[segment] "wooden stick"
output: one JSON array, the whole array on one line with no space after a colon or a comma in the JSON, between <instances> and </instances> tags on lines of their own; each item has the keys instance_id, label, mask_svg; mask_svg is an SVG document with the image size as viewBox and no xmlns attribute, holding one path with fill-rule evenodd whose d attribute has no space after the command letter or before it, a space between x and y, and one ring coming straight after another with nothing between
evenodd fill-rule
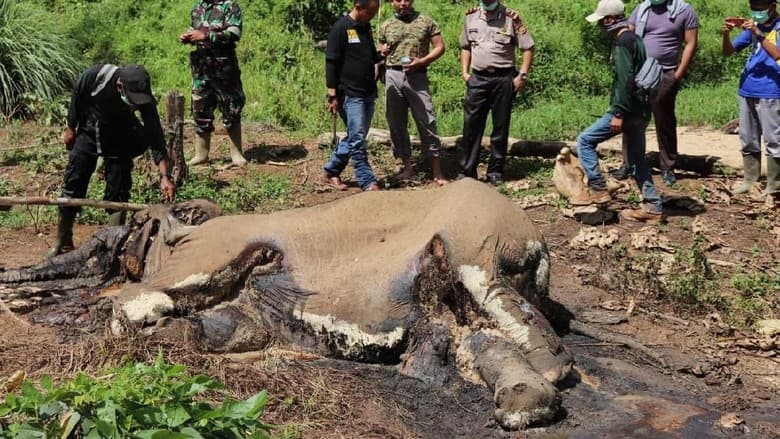
<instances>
[{"instance_id":1,"label":"wooden stick","mask_svg":"<svg viewBox=\"0 0 780 439\"><path fill-rule=\"evenodd\" d=\"M614 333L602 330L572 319L569 323L569 329L576 334L582 335L601 342L619 344L637 351L641 352L664 368L668 367L666 362L659 354L630 337L622 334Z\"/></svg>"},{"instance_id":2,"label":"wooden stick","mask_svg":"<svg viewBox=\"0 0 780 439\"><path fill-rule=\"evenodd\" d=\"M56 146L59 144L56 143L52 143L48 144L43 144L23 146L18 147L4 148L0 148L0 153L7 152L11 152L25 150L45 148ZM60 145L64 150L64 146Z\"/></svg>"},{"instance_id":3,"label":"wooden stick","mask_svg":"<svg viewBox=\"0 0 780 439\"><path fill-rule=\"evenodd\" d=\"M140 211L149 207L145 204L140 204L99 200L68 198L25 197L0 197L0 207L8 207L16 205L49 205L60 206L79 207L84 206L114 210L133 211Z\"/></svg>"}]
</instances>

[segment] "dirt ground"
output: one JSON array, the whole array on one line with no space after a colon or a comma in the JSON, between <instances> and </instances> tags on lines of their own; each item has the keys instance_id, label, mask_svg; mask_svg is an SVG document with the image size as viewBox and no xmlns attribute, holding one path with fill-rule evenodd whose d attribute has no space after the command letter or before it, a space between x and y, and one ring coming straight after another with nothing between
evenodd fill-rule
<instances>
[{"instance_id":1,"label":"dirt ground","mask_svg":"<svg viewBox=\"0 0 780 439\"><path fill-rule=\"evenodd\" d=\"M697 199L702 203L671 202L668 224L643 229L642 225L624 223L601 225L590 233L614 236L611 240L571 242L587 227L566 215L567 206L555 200L551 183L525 174L538 163L515 158L507 164L507 185L499 189L523 206L544 235L552 257L551 296L562 310L553 321L577 361L576 374L563 387L564 412L557 423L520 432L504 432L491 421L492 395L485 389L466 382L452 382L436 388L398 374L394 366L364 365L321 359L290 351L253 353L235 356L216 356L191 351L181 346L166 346L169 358L221 378L238 397L267 387L273 398L265 419L283 426L292 437L461 438L612 438L735 437L780 438L780 347L777 340L757 334L757 308L764 319L780 319L780 220L777 212L748 197L731 198L725 189L736 176L682 174L677 188L661 188L667 199ZM79 371L94 373L117 358L151 359L158 349L142 341L105 338L100 323L108 302L94 293L83 297L82 306L56 318L35 312L17 316L0 308L0 381L20 369L35 377L45 372L65 377ZM328 154L312 141L292 141L265 126L246 127L248 168L218 170L215 175L226 182L253 172L287 175L295 184L292 208L323 203L360 192L355 186L344 192L332 192L316 183ZM45 224L14 229L0 229L0 269L36 264L52 241L56 227ZM691 276L695 244L704 241L699 255L705 259L715 290L735 304L731 314L709 302L689 303L665 293L656 284L673 278L695 283L702 280ZM24 126L0 131L0 176L38 194L41 187L56 188L60 175L52 175L44 185L19 163L3 159L1 150L35 143L45 134L40 127ZM738 139L712 130L683 128L680 143L682 153L719 155L727 165L738 165ZM394 163L386 149L371 149L375 169L388 187ZM751 297L735 297L735 275L768 280L754 285ZM591 338L566 327L573 318L607 336ZM214 141L217 170L227 159L227 139L219 135ZM393 190L417 190L431 186L429 175ZM77 225L75 235L77 245L93 233L99 226ZM617 209L630 205L632 190L620 193L610 208ZM455 174L455 152L447 151L443 157L449 178ZM628 347L613 336L626 336L646 350ZM63 337L63 333L81 333L81 337Z\"/></svg>"}]
</instances>

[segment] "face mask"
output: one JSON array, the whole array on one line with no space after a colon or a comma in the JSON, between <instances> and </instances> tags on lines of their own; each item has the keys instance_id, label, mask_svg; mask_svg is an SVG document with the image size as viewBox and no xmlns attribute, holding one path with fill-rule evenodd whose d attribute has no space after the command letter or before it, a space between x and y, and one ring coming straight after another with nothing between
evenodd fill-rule
<instances>
[{"instance_id":1,"label":"face mask","mask_svg":"<svg viewBox=\"0 0 780 439\"><path fill-rule=\"evenodd\" d=\"M620 28L627 27L628 23L626 19L623 19L614 21L612 24L606 25L602 22L599 23L599 25L605 32L610 33L614 32L620 29Z\"/></svg>"},{"instance_id":2,"label":"face mask","mask_svg":"<svg viewBox=\"0 0 780 439\"><path fill-rule=\"evenodd\" d=\"M397 18L402 20L411 17L413 14L413 9L412 11L411 9L404 12L394 12L394 16Z\"/></svg>"},{"instance_id":3,"label":"face mask","mask_svg":"<svg viewBox=\"0 0 780 439\"><path fill-rule=\"evenodd\" d=\"M499 1L495 1L495 2L489 5L485 5L484 1L480 1L480 8L486 11L490 12L495 11L498 7L500 2Z\"/></svg>"},{"instance_id":4,"label":"face mask","mask_svg":"<svg viewBox=\"0 0 780 439\"><path fill-rule=\"evenodd\" d=\"M134 106L129 100L126 96L123 89L121 88L118 89L118 90L120 98L124 104L128 105L128 106L132 107Z\"/></svg>"},{"instance_id":5,"label":"face mask","mask_svg":"<svg viewBox=\"0 0 780 439\"><path fill-rule=\"evenodd\" d=\"M762 24L768 21L769 17L769 13L768 8L767 10L759 11L751 11L751 17L756 23L761 24Z\"/></svg>"},{"instance_id":6,"label":"face mask","mask_svg":"<svg viewBox=\"0 0 780 439\"><path fill-rule=\"evenodd\" d=\"M667 3L667 0L650 0L650 4L653 6L658 6L663 5Z\"/></svg>"}]
</instances>

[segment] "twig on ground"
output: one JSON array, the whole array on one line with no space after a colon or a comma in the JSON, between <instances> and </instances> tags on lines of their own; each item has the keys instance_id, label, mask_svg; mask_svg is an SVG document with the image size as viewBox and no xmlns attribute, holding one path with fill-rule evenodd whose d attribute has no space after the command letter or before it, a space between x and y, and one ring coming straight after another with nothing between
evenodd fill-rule
<instances>
[{"instance_id":1,"label":"twig on ground","mask_svg":"<svg viewBox=\"0 0 780 439\"><path fill-rule=\"evenodd\" d=\"M654 311L649 310L642 307L636 307L637 310L652 317L661 318L665 319L678 324L685 326L689 326L690 322L686 320L677 317L662 313Z\"/></svg>"},{"instance_id":2,"label":"twig on ground","mask_svg":"<svg viewBox=\"0 0 780 439\"><path fill-rule=\"evenodd\" d=\"M580 335L586 336L598 341L609 343L613 343L627 347L642 353L660 365L664 368L668 367L665 360L659 354L632 338L625 335L605 331L586 324L576 320L571 320L569 324L569 329L573 332Z\"/></svg>"}]
</instances>

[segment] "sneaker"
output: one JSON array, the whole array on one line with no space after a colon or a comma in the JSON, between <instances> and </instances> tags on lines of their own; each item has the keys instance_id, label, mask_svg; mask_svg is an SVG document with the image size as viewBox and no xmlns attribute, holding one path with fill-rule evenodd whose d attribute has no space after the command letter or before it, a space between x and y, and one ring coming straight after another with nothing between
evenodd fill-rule
<instances>
[{"instance_id":1,"label":"sneaker","mask_svg":"<svg viewBox=\"0 0 780 439\"><path fill-rule=\"evenodd\" d=\"M629 174L629 170L627 166L624 165L610 172L610 175L617 180L624 180L628 178L630 173Z\"/></svg>"},{"instance_id":2,"label":"sneaker","mask_svg":"<svg viewBox=\"0 0 780 439\"><path fill-rule=\"evenodd\" d=\"M662 213L658 213L650 212L644 209L625 209L620 212L620 218L630 221L641 222L649 224L659 224L665 221L665 217Z\"/></svg>"},{"instance_id":3,"label":"sneaker","mask_svg":"<svg viewBox=\"0 0 780 439\"><path fill-rule=\"evenodd\" d=\"M587 190L576 195L570 199L570 204L577 206L584 206L594 204L601 204L608 203L612 198L610 193L606 190L595 190L589 187Z\"/></svg>"},{"instance_id":4,"label":"sneaker","mask_svg":"<svg viewBox=\"0 0 780 439\"><path fill-rule=\"evenodd\" d=\"M666 186L673 186L677 182L674 170L662 170L661 173L661 178L663 182Z\"/></svg>"}]
</instances>

